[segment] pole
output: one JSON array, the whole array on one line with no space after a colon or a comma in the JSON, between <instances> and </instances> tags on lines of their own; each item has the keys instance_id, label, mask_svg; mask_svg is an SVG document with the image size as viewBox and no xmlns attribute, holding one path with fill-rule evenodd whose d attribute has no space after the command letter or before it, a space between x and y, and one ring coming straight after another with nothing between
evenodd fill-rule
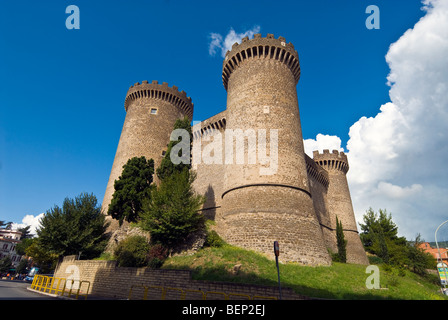
<instances>
[{"instance_id":1,"label":"pole","mask_svg":"<svg viewBox=\"0 0 448 320\"><path fill-rule=\"evenodd\" d=\"M435 240L439 255L438 260L440 257L441 262L443 262L442 258L441 257L440 249L437 241L437 232L441 226L448 222L448 220L439 225L435 232Z\"/></svg>"},{"instance_id":2,"label":"pole","mask_svg":"<svg viewBox=\"0 0 448 320\"><path fill-rule=\"evenodd\" d=\"M279 295L279 299L282 300L281 284L280 280L280 276L278 260L279 252L279 245L277 241L274 241L274 251L276 260L276 264L278 277Z\"/></svg>"}]
</instances>

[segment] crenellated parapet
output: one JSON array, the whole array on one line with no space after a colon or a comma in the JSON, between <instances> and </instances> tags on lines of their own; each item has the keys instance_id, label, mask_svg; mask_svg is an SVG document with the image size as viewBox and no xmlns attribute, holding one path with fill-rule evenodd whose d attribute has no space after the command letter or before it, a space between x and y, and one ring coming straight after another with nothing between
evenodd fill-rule
<instances>
[{"instance_id":1,"label":"crenellated parapet","mask_svg":"<svg viewBox=\"0 0 448 320\"><path fill-rule=\"evenodd\" d=\"M190 97L187 97L187 94L183 91L179 91L177 86L168 87L168 83L164 82L161 84L154 80L151 84L147 81L142 81L142 83L137 83L130 87L126 96L125 103L125 110L127 111L128 107L132 101L142 98L147 98L158 99L166 101L174 105L182 111L186 115L192 120L194 106Z\"/></svg>"},{"instance_id":2,"label":"crenellated parapet","mask_svg":"<svg viewBox=\"0 0 448 320\"><path fill-rule=\"evenodd\" d=\"M285 37L280 37L276 40L273 34L267 34L267 38L262 38L260 34L255 34L253 39L249 40L248 37L243 38L241 44L235 43L230 51L227 51L223 64L223 69L222 76L224 87L227 89L228 82L231 75L234 70L247 61L254 59L270 59L279 61L289 67L297 84L300 77L300 67L298 54L292 43L286 43Z\"/></svg>"},{"instance_id":3,"label":"crenellated parapet","mask_svg":"<svg viewBox=\"0 0 448 320\"><path fill-rule=\"evenodd\" d=\"M327 189L328 189L329 181L328 174L325 170L306 154L305 153L305 158L307 171L308 175L313 178L320 183Z\"/></svg>"},{"instance_id":4,"label":"crenellated parapet","mask_svg":"<svg viewBox=\"0 0 448 320\"><path fill-rule=\"evenodd\" d=\"M344 152L340 152L334 149L331 153L328 149L324 149L322 154L317 151L313 151L313 160L322 167L328 171L334 171L336 170L341 171L346 174L349 170L349 166L347 156Z\"/></svg>"},{"instance_id":5,"label":"crenellated parapet","mask_svg":"<svg viewBox=\"0 0 448 320\"><path fill-rule=\"evenodd\" d=\"M226 127L226 110L225 110L220 113L212 117L201 122L197 123L192 127L193 139L198 139L202 137L207 135L215 130L224 131Z\"/></svg>"}]
</instances>

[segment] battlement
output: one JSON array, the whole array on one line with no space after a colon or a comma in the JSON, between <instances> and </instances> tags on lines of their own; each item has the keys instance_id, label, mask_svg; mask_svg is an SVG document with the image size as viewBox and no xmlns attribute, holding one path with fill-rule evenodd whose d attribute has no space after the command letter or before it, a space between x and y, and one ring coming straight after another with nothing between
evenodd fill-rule
<instances>
[{"instance_id":1,"label":"battlement","mask_svg":"<svg viewBox=\"0 0 448 320\"><path fill-rule=\"evenodd\" d=\"M194 106L190 97L187 97L186 91L179 91L177 86L168 87L168 83L164 82L160 84L155 80L150 83L145 80L141 84L138 82L131 86L128 91L126 96L125 103L125 110L127 111L128 107L132 101L141 98L146 98L159 99L164 100L174 105L184 112L191 120L193 115L193 110Z\"/></svg>"},{"instance_id":2,"label":"battlement","mask_svg":"<svg viewBox=\"0 0 448 320\"><path fill-rule=\"evenodd\" d=\"M206 135L215 130L223 131L226 127L226 109L218 114L213 116L212 117L198 123L197 123L192 127L193 139L198 139L202 137L204 135Z\"/></svg>"},{"instance_id":3,"label":"battlement","mask_svg":"<svg viewBox=\"0 0 448 320\"><path fill-rule=\"evenodd\" d=\"M344 152L339 152L338 150L334 150L330 153L329 149L325 149L322 154L317 151L313 151L313 160L322 167L328 171L333 170L338 170L347 173L349 169L349 166L347 156Z\"/></svg>"},{"instance_id":4,"label":"battlement","mask_svg":"<svg viewBox=\"0 0 448 320\"><path fill-rule=\"evenodd\" d=\"M324 169L314 161L306 154L305 153L305 158L307 171L308 175L313 178L318 182L322 184L327 190L329 185L329 180L327 171Z\"/></svg>"},{"instance_id":5,"label":"battlement","mask_svg":"<svg viewBox=\"0 0 448 320\"><path fill-rule=\"evenodd\" d=\"M286 43L285 37L280 37L276 40L273 34L267 34L266 38L261 37L261 34L255 34L253 40L246 37L243 38L241 44L237 43L233 44L232 49L227 52L223 64L223 68L222 77L224 86L227 90L228 81L233 71L244 63L252 59L271 59L279 61L283 63L289 67L294 76L296 83L298 83L300 76L300 66L298 54L292 43Z\"/></svg>"}]
</instances>

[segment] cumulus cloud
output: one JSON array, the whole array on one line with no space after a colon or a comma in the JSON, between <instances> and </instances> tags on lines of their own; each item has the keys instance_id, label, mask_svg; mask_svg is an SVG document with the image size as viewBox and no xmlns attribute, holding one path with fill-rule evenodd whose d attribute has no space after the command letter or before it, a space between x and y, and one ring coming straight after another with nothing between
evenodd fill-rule
<instances>
[{"instance_id":1,"label":"cumulus cloud","mask_svg":"<svg viewBox=\"0 0 448 320\"><path fill-rule=\"evenodd\" d=\"M440 223L447 219L445 211L448 204L446 195L448 190L446 183L448 176L445 164L448 160L447 126L448 118L448 42L448 1L428 0L423 2L426 15L417 22L413 28L408 30L390 47L386 57L390 72L387 78L390 89L389 94L391 101L381 106L380 111L375 117L369 118L363 117L351 126L347 146L351 168L348 175L354 205L358 221L371 205L374 209L387 208L399 227L399 231L408 238L413 238L419 232L428 241L434 241L434 231Z\"/></svg>"},{"instance_id":2,"label":"cumulus cloud","mask_svg":"<svg viewBox=\"0 0 448 320\"><path fill-rule=\"evenodd\" d=\"M339 137L330 135L324 135L319 133L316 137L316 139L304 139L304 145L305 153L312 158L313 156L313 151L318 150L321 154L324 149L332 150L345 151L341 147L341 140Z\"/></svg>"},{"instance_id":3,"label":"cumulus cloud","mask_svg":"<svg viewBox=\"0 0 448 320\"><path fill-rule=\"evenodd\" d=\"M369 118L362 117L350 127L347 148L350 165L348 176L356 218L359 223L370 206L376 211L381 208L391 212L393 220L397 223L399 233L409 239L413 239L419 232L426 241L434 241L434 232L438 225L447 219L446 209L448 205L448 171L445 166L448 161L448 29L448 0L424 0L422 9L427 12L413 27L405 32L395 43L391 44L386 57L390 70L387 80L390 87L390 101L381 106L377 115ZM332 149L336 138L327 140L320 138L321 145L315 140L305 142L305 147Z\"/></svg>"},{"instance_id":4,"label":"cumulus cloud","mask_svg":"<svg viewBox=\"0 0 448 320\"><path fill-rule=\"evenodd\" d=\"M40 222L40 219L46 214L42 213L36 216L32 215L27 215L22 219L22 223L13 223L11 227L15 230L29 226L30 226L30 230L29 230L31 234L36 235L36 230L39 226Z\"/></svg>"},{"instance_id":5,"label":"cumulus cloud","mask_svg":"<svg viewBox=\"0 0 448 320\"><path fill-rule=\"evenodd\" d=\"M222 57L224 58L227 51L232 49L232 45L236 42L241 43L242 38L246 37L252 38L255 34L260 32L260 26L255 26L251 29L238 34L232 27L225 37L218 33L210 33L209 54L213 56L220 51Z\"/></svg>"}]
</instances>

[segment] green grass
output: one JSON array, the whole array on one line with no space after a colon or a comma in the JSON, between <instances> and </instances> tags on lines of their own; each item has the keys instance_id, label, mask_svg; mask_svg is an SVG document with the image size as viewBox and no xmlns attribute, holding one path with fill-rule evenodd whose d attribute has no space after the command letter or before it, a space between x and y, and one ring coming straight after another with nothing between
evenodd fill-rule
<instances>
[{"instance_id":1,"label":"green grass","mask_svg":"<svg viewBox=\"0 0 448 320\"><path fill-rule=\"evenodd\" d=\"M406 270L399 274L395 269L380 267L380 289L367 289L365 282L370 273L366 273L366 266L350 264L334 263L330 266L321 266L317 267L305 266L293 263L279 265L282 287L289 287L299 294L310 297L332 299L364 299L440 300L448 298L440 293L440 287L434 283L434 277L421 277ZM170 257L163 265L162 269L178 269L191 270L193 279L203 280L246 283L262 285L278 286L276 263L257 253L228 245L219 248L203 248L193 255ZM242 264L237 274L233 273L234 265Z\"/></svg>"}]
</instances>

